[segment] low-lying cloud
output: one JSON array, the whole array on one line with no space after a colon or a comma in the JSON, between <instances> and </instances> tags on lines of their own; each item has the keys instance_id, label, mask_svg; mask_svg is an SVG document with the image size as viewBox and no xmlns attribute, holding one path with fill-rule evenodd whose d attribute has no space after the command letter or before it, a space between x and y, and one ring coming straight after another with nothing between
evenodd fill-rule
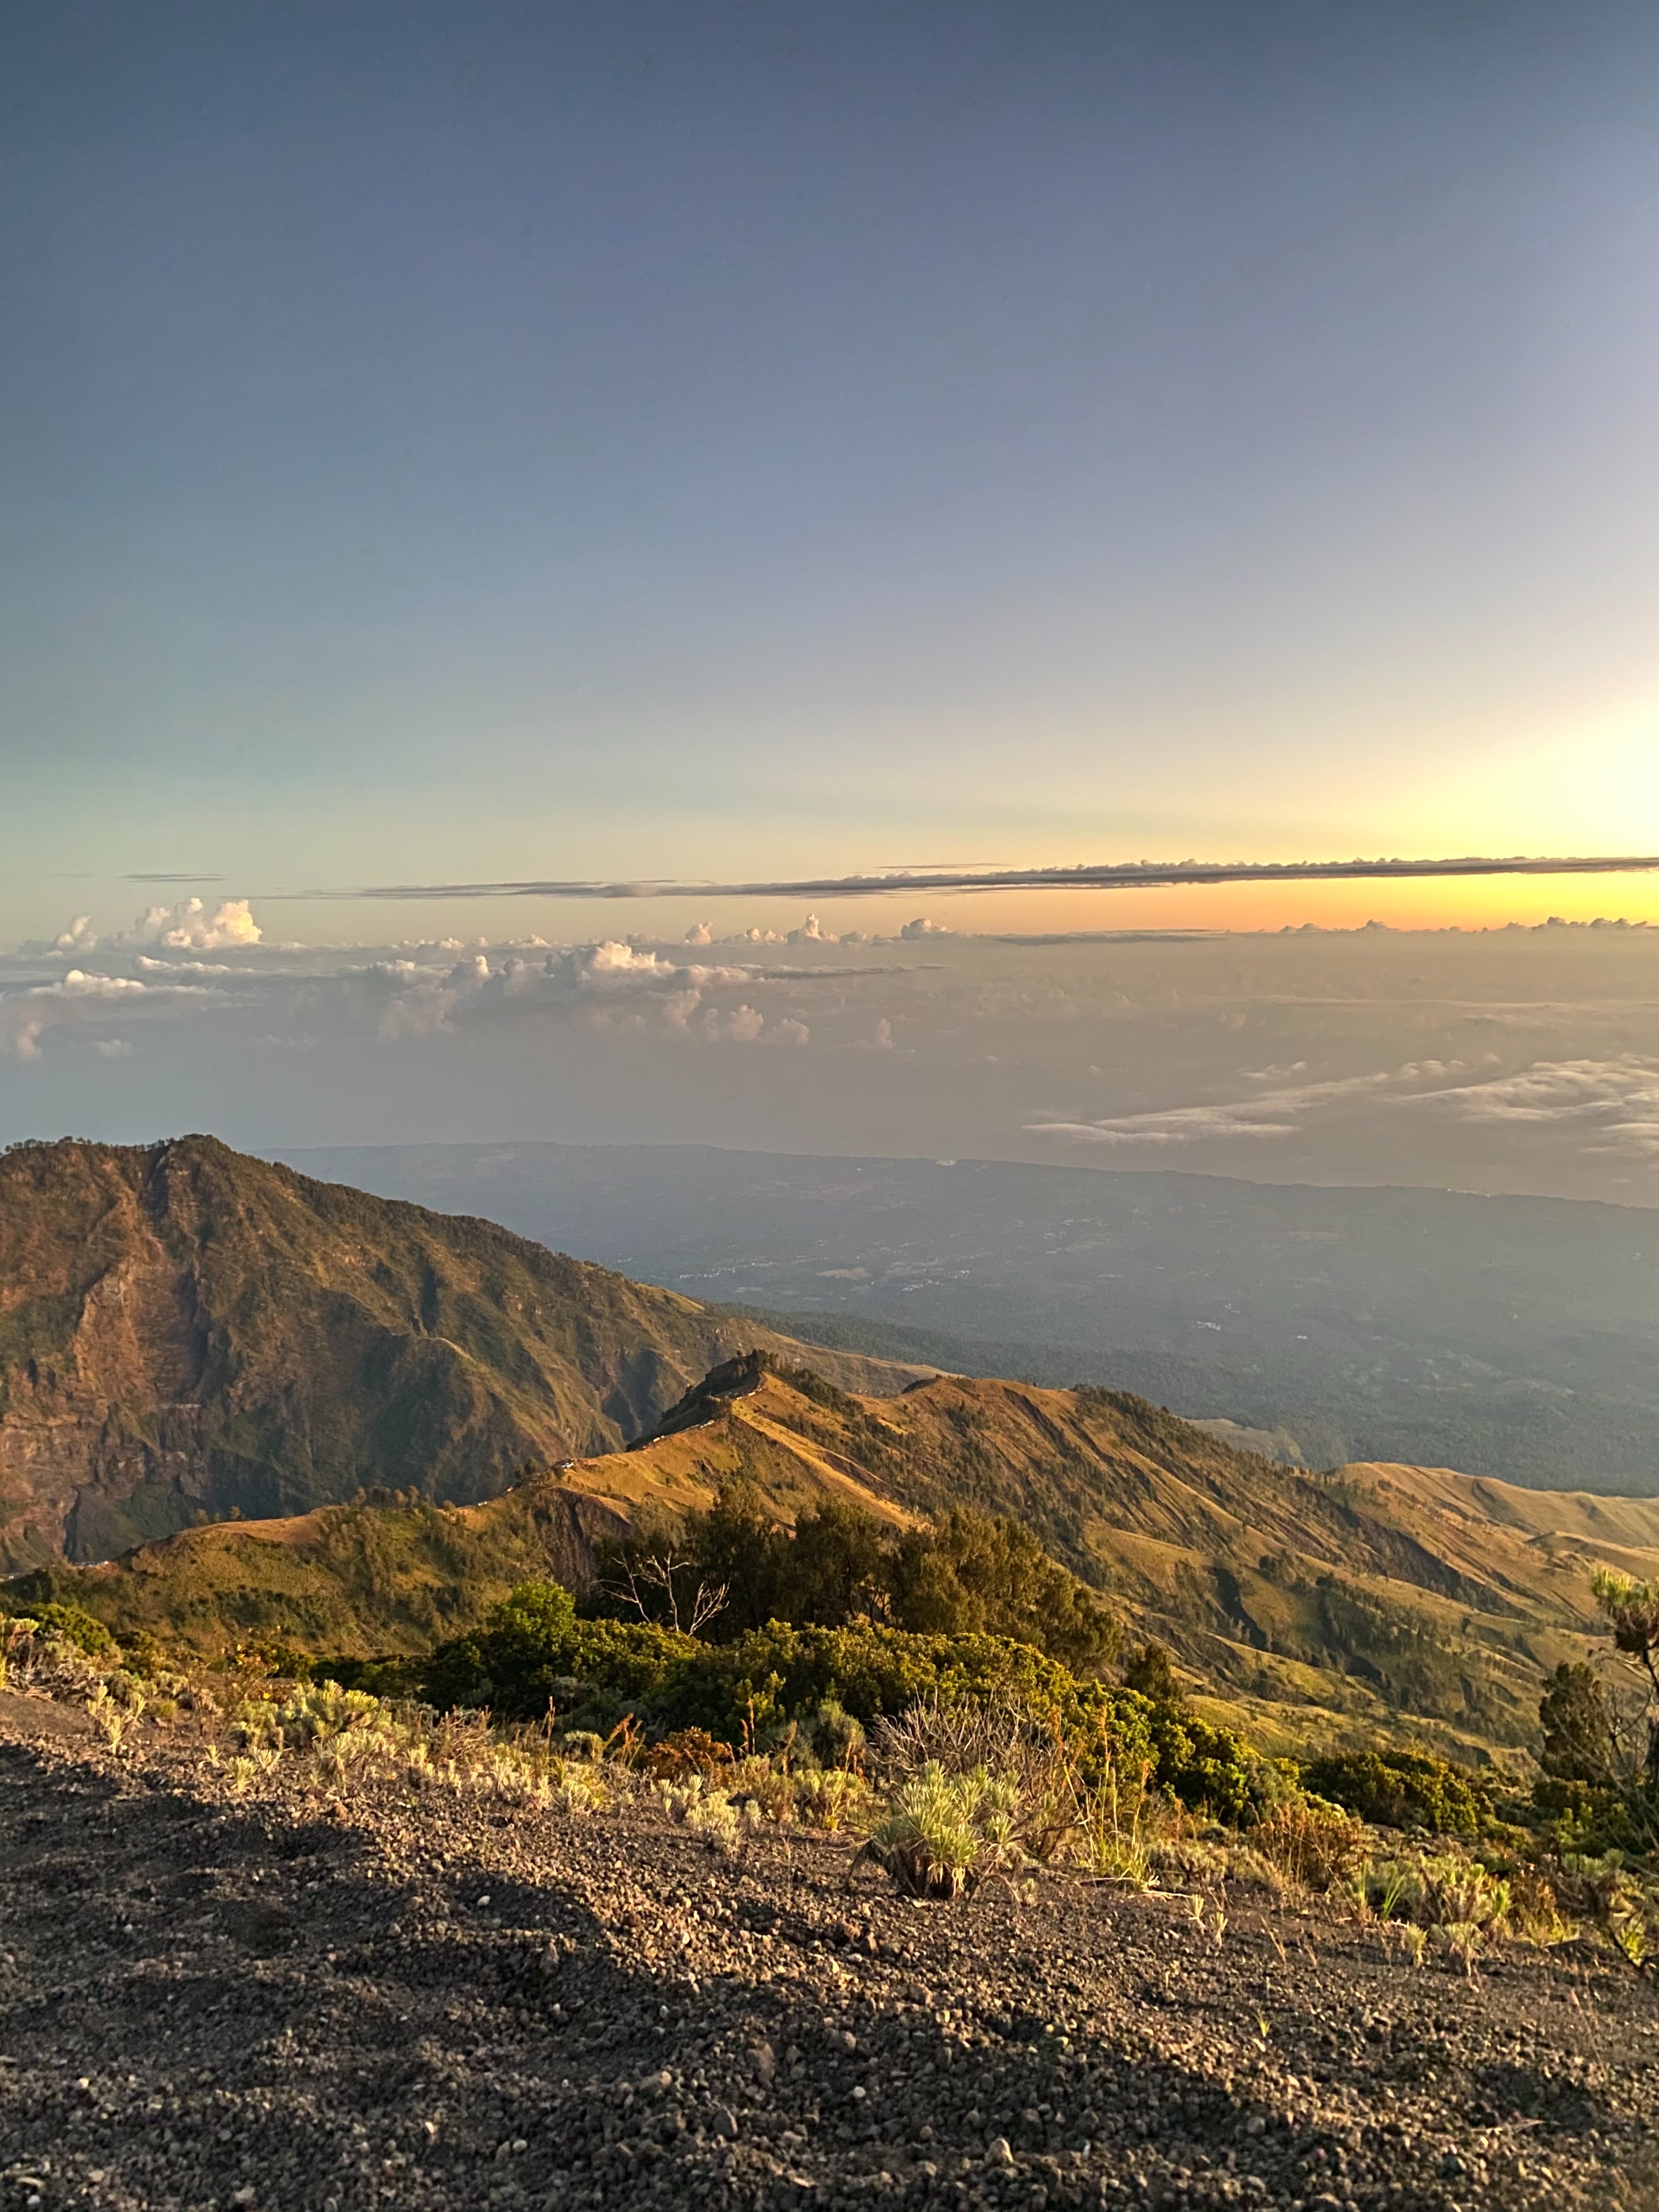
<instances>
[{"instance_id":1,"label":"low-lying cloud","mask_svg":"<svg viewBox=\"0 0 1659 2212\"><path fill-rule=\"evenodd\" d=\"M1627 1054L1613 1059L1583 1059L1535 1063L1522 1071L1437 1092L1412 1103L1451 1115L1462 1121L1504 1127L1572 1125L1583 1129L1597 1149L1659 1155L1659 1060Z\"/></svg>"},{"instance_id":2,"label":"low-lying cloud","mask_svg":"<svg viewBox=\"0 0 1659 2212\"><path fill-rule=\"evenodd\" d=\"M380 1034L386 1038L433 1034L462 1022L498 1018L509 1012L572 1014L615 1027L619 1012L659 1021L666 1029L714 1042L750 1042L769 1031L769 1015L746 1000L736 1005L712 1002L711 994L775 986L794 988L863 978L869 969L821 967L808 969L682 960L657 947L616 939L547 952L537 960L513 953L494 963L483 951L444 966L412 958L375 963L368 972L371 981L391 990L379 1018ZM799 1045L811 1042L810 1026L792 1013L777 1019L769 1032L781 1041Z\"/></svg>"},{"instance_id":3,"label":"low-lying cloud","mask_svg":"<svg viewBox=\"0 0 1659 2212\"><path fill-rule=\"evenodd\" d=\"M1338 1102L1378 1092L1401 1079L1399 1073L1382 1072L1261 1091L1242 1099L1174 1107L1091 1121L1039 1120L1024 1124L1030 1133L1071 1138L1105 1146L1170 1146L1213 1139L1269 1139L1297 1135L1310 1117Z\"/></svg>"}]
</instances>

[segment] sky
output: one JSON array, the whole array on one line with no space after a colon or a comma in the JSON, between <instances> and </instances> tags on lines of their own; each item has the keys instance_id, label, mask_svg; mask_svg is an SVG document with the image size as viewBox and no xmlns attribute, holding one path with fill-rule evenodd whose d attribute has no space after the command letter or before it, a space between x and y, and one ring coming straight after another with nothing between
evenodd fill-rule
<instances>
[{"instance_id":1,"label":"sky","mask_svg":"<svg viewBox=\"0 0 1659 2212\"><path fill-rule=\"evenodd\" d=\"M520 877L772 877L906 862L1659 849L1659 496L1650 396L1659 375L1659 19L1644 7L1205 5L714 6L93 4L11 9L0 29L0 271L10 309L0 364L4 927L19 938L57 928L69 878L117 925L127 875L200 872L236 894Z\"/></svg>"},{"instance_id":2,"label":"sky","mask_svg":"<svg viewBox=\"0 0 1659 2212\"><path fill-rule=\"evenodd\" d=\"M1505 1187L1648 1191L1642 1145L1595 1148L1646 1079L1628 1070L1577 1120L1402 1107L1385 1142L1347 1091L1284 1109L1295 1136L1061 1129L1218 1103L1283 1061L1371 1079L1426 1058L1520 1080L1514 1017L1495 1074L1450 1014L1431 1049L1364 923L1425 933L1420 971L1451 1000L1551 1007L1539 1066L1649 1054L1647 939L1542 924L1659 921L1659 874L1449 881L599 900L490 894L522 881L711 884L1107 861L1659 852L1659 16L1642 6L1196 4L725 5L59 3L0 20L0 1133L149 1133L191 1122L270 1144L453 1135L687 1134L820 1148L1146 1158L1175 1143L1228 1172L1509 1179ZM1155 1002L1194 945L1005 945L1102 931L1234 933L1193 960L1204 1051L1111 1012ZM852 967L801 981L684 940L780 938L758 964ZM1315 926L1325 997L1372 1006L1363 1047L1305 985ZM1023 1005L1068 1005L1074 1053ZM463 884L479 896L361 897ZM676 972L617 967L613 943Z\"/></svg>"}]
</instances>

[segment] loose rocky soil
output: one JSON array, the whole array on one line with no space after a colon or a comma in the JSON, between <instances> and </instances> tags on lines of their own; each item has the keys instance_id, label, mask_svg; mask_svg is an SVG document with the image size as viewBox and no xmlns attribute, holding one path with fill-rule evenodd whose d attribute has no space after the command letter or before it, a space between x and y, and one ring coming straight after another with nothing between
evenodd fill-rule
<instances>
[{"instance_id":1,"label":"loose rocky soil","mask_svg":"<svg viewBox=\"0 0 1659 2212\"><path fill-rule=\"evenodd\" d=\"M1057 1875L951 1905L906 1902L835 1838L767 1830L732 1863L631 1798L588 1817L513 1812L482 1798L372 1787L343 1801L273 1778L238 1800L198 1744L148 1728L116 1758L63 1705L9 1694L0 1711L0 2212L82 2204L118 2212L362 2212L362 2208L910 2206L1240 2206L1448 2212L1659 2207L1654 2060L1659 1992L1597 1957L1501 1948L1472 1982L1445 1962L1412 1968L1375 1933L1233 1893L1219 1941L1185 1899L1125 1893Z\"/></svg>"}]
</instances>

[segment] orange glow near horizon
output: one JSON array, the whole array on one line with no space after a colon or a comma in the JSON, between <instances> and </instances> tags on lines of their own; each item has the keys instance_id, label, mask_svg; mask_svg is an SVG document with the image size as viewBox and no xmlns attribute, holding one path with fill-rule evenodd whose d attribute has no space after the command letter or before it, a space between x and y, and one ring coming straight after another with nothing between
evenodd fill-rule
<instances>
[{"instance_id":1,"label":"orange glow near horizon","mask_svg":"<svg viewBox=\"0 0 1659 2212\"><path fill-rule=\"evenodd\" d=\"M933 918L956 929L1045 933L1055 931L1155 928L1269 932L1310 924L1327 929L1357 929L1373 920L1400 930L1497 929L1516 923L1536 927L1553 917L1585 924L1599 919L1659 925L1659 874L1635 873L1602 876L1339 880L1287 884L1277 881L1115 891L955 894L909 902L930 907Z\"/></svg>"},{"instance_id":2,"label":"orange glow near horizon","mask_svg":"<svg viewBox=\"0 0 1659 2212\"><path fill-rule=\"evenodd\" d=\"M923 917L957 934L1034 936L1100 932L1184 930L1269 933L1310 925L1329 930L1357 930L1373 921L1401 931L1536 927L1553 917L1585 925L1597 920L1659 926L1659 872L1581 876L1258 882L1125 890L905 890L862 896L677 896L602 900L514 897L367 902L352 909L325 903L289 905L282 927L316 944L338 941L347 911L356 925L349 934L372 943L447 939L502 943L537 937L556 944L633 937L676 943L702 922L717 942L754 927L787 934L815 911L824 933L895 937L907 922Z\"/></svg>"}]
</instances>

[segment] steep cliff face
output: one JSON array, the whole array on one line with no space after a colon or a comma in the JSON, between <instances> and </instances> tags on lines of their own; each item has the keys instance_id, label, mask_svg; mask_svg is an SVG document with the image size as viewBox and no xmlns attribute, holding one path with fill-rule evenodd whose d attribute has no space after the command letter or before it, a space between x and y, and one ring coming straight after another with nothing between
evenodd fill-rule
<instances>
[{"instance_id":1,"label":"steep cliff face","mask_svg":"<svg viewBox=\"0 0 1659 2212\"><path fill-rule=\"evenodd\" d=\"M207 1516L293 1515L380 1484L462 1503L495 1494L526 1467L614 1449L648 1428L710 1364L754 1342L789 1342L709 1313L690 1300L562 1257L487 1223L375 1199L235 1153L215 1139L192 1136L144 1148L64 1143L17 1146L0 1158L0 1569L14 1571L58 1556L96 1559ZM860 1361L853 1387L898 1389L907 1372Z\"/></svg>"}]
</instances>

